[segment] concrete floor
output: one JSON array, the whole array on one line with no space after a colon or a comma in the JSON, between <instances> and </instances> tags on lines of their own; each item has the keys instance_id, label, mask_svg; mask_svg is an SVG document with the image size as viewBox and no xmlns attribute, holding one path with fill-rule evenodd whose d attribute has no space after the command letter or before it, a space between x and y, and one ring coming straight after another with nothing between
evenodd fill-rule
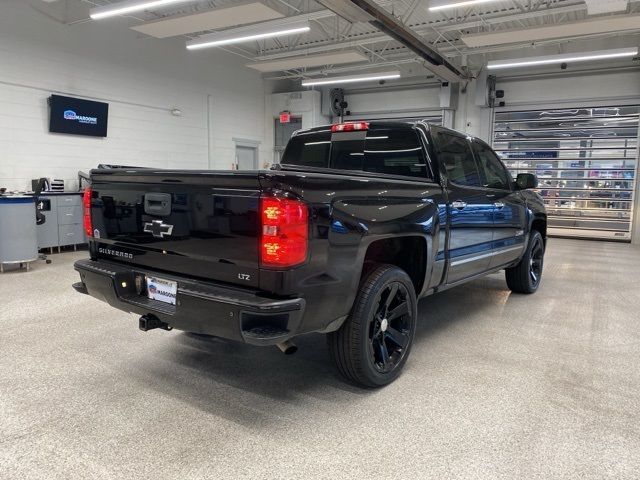
<instances>
[{"instance_id":1,"label":"concrete floor","mask_svg":"<svg viewBox=\"0 0 640 480\"><path fill-rule=\"evenodd\" d=\"M82 252L53 255L51 266L40 262L31 270L0 275L0 478L7 479L196 479L427 478L546 479L628 479L640 477L640 249L629 245L553 239L550 243L543 286L536 296L511 295L499 274L421 301L419 309L421 319L414 349L402 377L392 385L379 391L363 391L346 384L333 372L321 335L302 338L298 355L287 358L273 348L263 349L192 337L181 332L139 332L136 319L71 290L70 284L77 280L71 262L87 255Z\"/></svg>"}]
</instances>

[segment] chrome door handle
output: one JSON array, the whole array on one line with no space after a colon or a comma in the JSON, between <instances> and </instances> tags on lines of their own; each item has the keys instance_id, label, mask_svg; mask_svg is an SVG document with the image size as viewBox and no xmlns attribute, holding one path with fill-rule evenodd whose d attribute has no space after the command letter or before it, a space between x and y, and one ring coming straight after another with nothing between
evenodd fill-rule
<instances>
[{"instance_id":1,"label":"chrome door handle","mask_svg":"<svg viewBox=\"0 0 640 480\"><path fill-rule=\"evenodd\" d=\"M495 202L493 206L500 210L501 208L502 210L505 206L506 205L502 202Z\"/></svg>"},{"instance_id":2,"label":"chrome door handle","mask_svg":"<svg viewBox=\"0 0 640 480\"><path fill-rule=\"evenodd\" d=\"M464 209L467 205L467 203L462 201L454 201L452 204L453 208L460 210Z\"/></svg>"}]
</instances>

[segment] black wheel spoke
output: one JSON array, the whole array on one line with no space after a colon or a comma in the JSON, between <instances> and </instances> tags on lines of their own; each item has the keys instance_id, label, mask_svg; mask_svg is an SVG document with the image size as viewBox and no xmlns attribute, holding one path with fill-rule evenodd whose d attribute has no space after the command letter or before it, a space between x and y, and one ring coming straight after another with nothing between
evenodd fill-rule
<instances>
[{"instance_id":1,"label":"black wheel spoke","mask_svg":"<svg viewBox=\"0 0 640 480\"><path fill-rule=\"evenodd\" d=\"M387 369L390 362L390 358L388 350L384 340L381 339L378 343L378 347L380 358L380 362L382 363L383 369Z\"/></svg>"},{"instance_id":2,"label":"black wheel spoke","mask_svg":"<svg viewBox=\"0 0 640 480\"><path fill-rule=\"evenodd\" d=\"M405 348L408 342L408 336L404 333L390 326L385 333L387 338L396 345L401 348Z\"/></svg>"},{"instance_id":3,"label":"black wheel spoke","mask_svg":"<svg viewBox=\"0 0 640 480\"><path fill-rule=\"evenodd\" d=\"M388 321L391 322L391 321L408 314L408 305L407 301L403 301L402 303L390 311L387 317Z\"/></svg>"},{"instance_id":4,"label":"black wheel spoke","mask_svg":"<svg viewBox=\"0 0 640 480\"><path fill-rule=\"evenodd\" d=\"M371 338L373 339L377 338L380 334L381 332L381 328L379 324L375 324L373 327L373 332Z\"/></svg>"},{"instance_id":5,"label":"black wheel spoke","mask_svg":"<svg viewBox=\"0 0 640 480\"><path fill-rule=\"evenodd\" d=\"M391 287L388 295L385 301L385 312L388 311L390 305L393 300L397 294L398 290L398 284L394 283Z\"/></svg>"}]
</instances>

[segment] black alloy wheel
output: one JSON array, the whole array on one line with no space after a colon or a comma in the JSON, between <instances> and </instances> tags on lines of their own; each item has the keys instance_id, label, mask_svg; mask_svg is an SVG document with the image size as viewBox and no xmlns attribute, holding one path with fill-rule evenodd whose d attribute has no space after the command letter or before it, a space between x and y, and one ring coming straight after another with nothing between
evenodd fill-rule
<instances>
[{"instance_id":1,"label":"black alloy wheel","mask_svg":"<svg viewBox=\"0 0 640 480\"><path fill-rule=\"evenodd\" d=\"M386 385L394 381L400 374L409 355L415 333L417 314L417 304L415 288L409 276L401 269L393 265L373 264L364 275L350 315L338 331L330 333L327 337L330 355L342 375L359 386L374 388Z\"/></svg>"},{"instance_id":2,"label":"black alloy wheel","mask_svg":"<svg viewBox=\"0 0 640 480\"><path fill-rule=\"evenodd\" d=\"M531 248L530 269L530 274L532 283L536 289L539 286L542 276L544 256L544 246L542 238L539 235L534 238Z\"/></svg>"},{"instance_id":3,"label":"black alloy wheel","mask_svg":"<svg viewBox=\"0 0 640 480\"><path fill-rule=\"evenodd\" d=\"M381 373L387 373L395 368L402 360L407 352L407 346L410 340L410 329L413 324L412 313L409 308L409 294L407 289L401 282L391 282L378 294L378 304L375 313L370 322L369 331L369 338L370 352L376 369Z\"/></svg>"},{"instance_id":4,"label":"black alloy wheel","mask_svg":"<svg viewBox=\"0 0 640 480\"><path fill-rule=\"evenodd\" d=\"M516 293L530 294L535 293L541 284L544 264L545 244L541 233L535 230L532 230L527 247L520 262L516 266L505 269L505 276L509 289Z\"/></svg>"}]
</instances>

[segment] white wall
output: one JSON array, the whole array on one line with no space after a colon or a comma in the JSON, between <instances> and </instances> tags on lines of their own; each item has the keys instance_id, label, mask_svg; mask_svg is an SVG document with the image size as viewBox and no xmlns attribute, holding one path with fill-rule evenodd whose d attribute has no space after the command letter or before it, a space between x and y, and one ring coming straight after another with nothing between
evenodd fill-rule
<instances>
[{"instance_id":1,"label":"white wall","mask_svg":"<svg viewBox=\"0 0 640 480\"><path fill-rule=\"evenodd\" d=\"M411 86L391 88L388 83L385 87L379 88L345 89L345 99L349 104L348 108L353 117L383 115L391 111L402 113L411 116L422 114L429 112L437 113L440 109L440 90L439 85L419 86L421 87Z\"/></svg>"},{"instance_id":2,"label":"white wall","mask_svg":"<svg viewBox=\"0 0 640 480\"><path fill-rule=\"evenodd\" d=\"M1 0L0 5L0 157L0 185L13 189L26 189L30 184L30 179L43 176L65 179L73 189L77 170L87 171L100 163L107 163L187 169L230 168L235 158L234 137L260 142L260 161L271 158L273 138L266 136L264 121L265 87L259 74L244 67L243 60L223 52L187 52L181 39L142 39L128 28L131 20L119 19L66 26L33 10L24 0ZM48 133L48 112L46 100L51 93L69 94L108 102L110 106L108 139L100 139ZM183 111L182 117L171 116L170 111L175 106Z\"/></svg>"},{"instance_id":3,"label":"white wall","mask_svg":"<svg viewBox=\"0 0 640 480\"><path fill-rule=\"evenodd\" d=\"M525 104L556 104L561 103L574 104L578 102L611 102L615 103L631 101L637 103L640 99L640 69L616 69L587 72L580 74L549 74L508 76L499 76L497 80L497 89L504 90L507 107L515 107Z\"/></svg>"}]
</instances>

